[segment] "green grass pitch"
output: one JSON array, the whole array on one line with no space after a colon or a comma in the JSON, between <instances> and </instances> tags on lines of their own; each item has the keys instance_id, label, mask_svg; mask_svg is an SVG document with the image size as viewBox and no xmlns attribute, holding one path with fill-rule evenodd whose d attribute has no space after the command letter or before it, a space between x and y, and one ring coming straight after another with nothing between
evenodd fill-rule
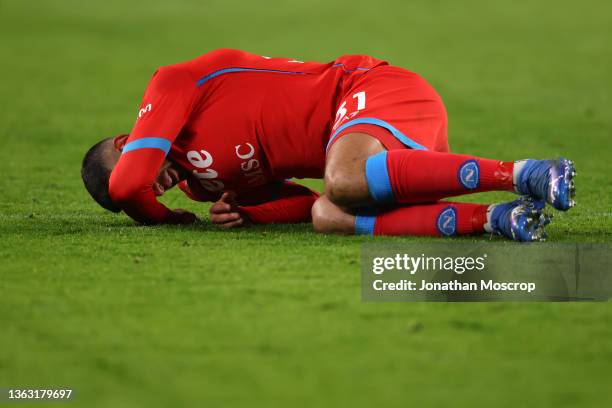
<instances>
[{"instance_id":1,"label":"green grass pitch","mask_svg":"<svg viewBox=\"0 0 612 408\"><path fill-rule=\"evenodd\" d=\"M0 183L0 387L37 387L66 386L75 389L74 406L98 407L165 406L475 406L602 407L610 404L612 313L609 304L501 303L496 304L364 303L360 301L359 246L372 238L322 236L312 233L308 225L256 227L229 232L216 231L206 221L192 227L138 227L126 217L107 214L88 198L79 176L81 156L94 141L131 129L144 87L157 66L178 62L219 47L239 48L266 55L325 61L346 53L371 54L422 74L441 92L448 109L452 150L501 159L566 155L577 162L578 206L567 214L557 213L548 238L556 242L612 242L611 170L612 104L612 7L608 1L364 1L291 0L287 2L2 0L0 4L0 125L2 173ZM207 206L191 203L174 191L164 200L168 205L192 209L206 218ZM510 198L509 194L486 194L469 200L494 201ZM416 238L376 238L385 242L409 242Z\"/></svg>"}]
</instances>

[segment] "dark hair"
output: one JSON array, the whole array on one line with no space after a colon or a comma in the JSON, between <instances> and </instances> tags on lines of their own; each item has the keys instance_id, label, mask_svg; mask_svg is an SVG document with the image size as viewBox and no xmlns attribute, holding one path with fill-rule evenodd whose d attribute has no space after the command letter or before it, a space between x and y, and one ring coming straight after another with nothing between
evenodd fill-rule
<instances>
[{"instance_id":1,"label":"dark hair","mask_svg":"<svg viewBox=\"0 0 612 408\"><path fill-rule=\"evenodd\" d=\"M113 138L107 138L97 143L88 150L82 162L81 174L85 187L95 201L104 208L113 212L120 212L121 208L114 203L111 198L109 192L109 182L111 170L105 163L104 149L103 148L105 143Z\"/></svg>"}]
</instances>

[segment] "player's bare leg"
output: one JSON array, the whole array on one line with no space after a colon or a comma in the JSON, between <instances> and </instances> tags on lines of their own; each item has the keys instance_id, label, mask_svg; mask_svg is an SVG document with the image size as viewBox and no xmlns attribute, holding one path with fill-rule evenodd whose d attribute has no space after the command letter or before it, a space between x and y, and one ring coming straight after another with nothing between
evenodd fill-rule
<instances>
[{"instance_id":1,"label":"player's bare leg","mask_svg":"<svg viewBox=\"0 0 612 408\"><path fill-rule=\"evenodd\" d=\"M557 209L565 211L574 206L575 189L573 180L576 173L573 163L568 159L544 160L502 161L461 154L424 150L402 149L386 151L383 145L374 137L361 133L346 134L334 143L328 152L325 173L325 191L331 201L340 207L357 208L374 204L378 205L435 202L444 198L486 191L511 191L540 200L544 200Z\"/></svg>"},{"instance_id":2,"label":"player's bare leg","mask_svg":"<svg viewBox=\"0 0 612 408\"><path fill-rule=\"evenodd\" d=\"M327 196L322 196L317 199L312 208L312 217L313 227L316 232L328 234L337 234L350 235L355 233L355 215L331 202Z\"/></svg>"},{"instance_id":3,"label":"player's bare leg","mask_svg":"<svg viewBox=\"0 0 612 408\"><path fill-rule=\"evenodd\" d=\"M377 138L363 133L353 133L345 135L334 143L328 152L325 173L325 191L330 200L340 206L354 209L365 206L377 205L436 202L443 198L482 191L501 190L513 191L513 162L502 162L494 160L476 158L471 156L448 153L413 150L407 148L388 152ZM458 177L458 173L465 173L465 177Z\"/></svg>"},{"instance_id":4,"label":"player's bare leg","mask_svg":"<svg viewBox=\"0 0 612 408\"><path fill-rule=\"evenodd\" d=\"M322 198L313 208L313 221L316 230L322 232L347 233L353 232L358 234L447 236L488 232L494 232L519 241L542 240L545 236L543 229L551 219L542 213L544 201L522 199L500 205L484 205L438 202L442 198L482 191L503 190L529 194L539 199L545 199L559 209L567 209L573 204L570 198L575 192L572 178L575 174L572 163L566 160L516 162L503 162L464 155L404 149L387 152L377 139L364 133L346 134L333 145L328 153L325 178L326 198ZM359 208L385 206L394 203L398 208L375 215L359 213ZM550 196L551 188L566 194ZM559 207L559 196L565 200ZM553 178L562 169L561 177ZM405 204L422 203L418 205Z\"/></svg>"},{"instance_id":5,"label":"player's bare leg","mask_svg":"<svg viewBox=\"0 0 612 408\"><path fill-rule=\"evenodd\" d=\"M324 181L325 185L325 193L329 200L337 205L351 208L355 208L375 204L369 193L365 170L367 158L386 150L379 140L369 135L361 133L353 133L345 135L332 145L327 155Z\"/></svg>"}]
</instances>

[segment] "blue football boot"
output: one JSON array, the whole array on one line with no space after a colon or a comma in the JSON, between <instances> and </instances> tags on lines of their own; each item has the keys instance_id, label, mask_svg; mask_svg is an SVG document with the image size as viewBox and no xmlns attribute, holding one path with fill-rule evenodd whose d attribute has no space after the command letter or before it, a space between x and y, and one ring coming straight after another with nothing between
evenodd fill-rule
<instances>
[{"instance_id":1,"label":"blue football boot","mask_svg":"<svg viewBox=\"0 0 612 408\"><path fill-rule=\"evenodd\" d=\"M485 227L488 231L494 232L516 241L523 242L544 241L547 236L544 229L550 222L553 216L542 213L546 203L542 200L534 200L527 198L522 198L508 203L495 204L489 207L488 214L488 221Z\"/></svg>"},{"instance_id":2,"label":"blue football boot","mask_svg":"<svg viewBox=\"0 0 612 408\"><path fill-rule=\"evenodd\" d=\"M575 188L574 179L576 172L573 161L563 158L548 160L530 160L519 161L515 163L515 172L514 181L517 192L522 195L527 195L535 199L542 199L557 209L562 211L566 211L570 208L575 206Z\"/></svg>"}]
</instances>

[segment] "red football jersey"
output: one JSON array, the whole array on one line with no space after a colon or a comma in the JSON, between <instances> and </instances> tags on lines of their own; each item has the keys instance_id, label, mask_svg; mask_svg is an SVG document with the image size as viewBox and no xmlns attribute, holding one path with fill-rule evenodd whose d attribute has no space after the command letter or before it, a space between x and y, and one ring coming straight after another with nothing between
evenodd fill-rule
<instances>
[{"instance_id":1,"label":"red football jersey","mask_svg":"<svg viewBox=\"0 0 612 408\"><path fill-rule=\"evenodd\" d=\"M344 56L326 64L254 55L243 51L222 49L211 52L190 61L158 69L147 87L136 122L110 179L110 194L134 218L147 221L163 221L169 210L157 202L151 187L166 155L194 176L189 181L191 187L201 187L214 201L223 190L246 191L290 178L323 177L326 146L330 138L339 100L364 73L376 66L387 65L385 61L366 56Z\"/></svg>"}]
</instances>

